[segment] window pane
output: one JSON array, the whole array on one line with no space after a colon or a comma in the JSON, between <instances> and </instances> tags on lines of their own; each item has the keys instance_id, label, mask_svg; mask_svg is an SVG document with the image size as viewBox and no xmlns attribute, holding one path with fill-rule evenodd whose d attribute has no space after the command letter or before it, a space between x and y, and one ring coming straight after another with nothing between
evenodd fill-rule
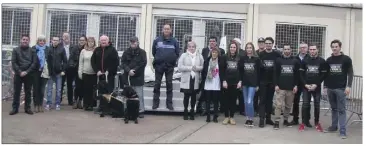
<instances>
[{"instance_id":1,"label":"window pane","mask_svg":"<svg viewBox=\"0 0 366 146\"><path fill-rule=\"evenodd\" d=\"M29 36L30 34L30 30L31 16L31 12L21 11L14 11L14 16L13 33L13 39L12 37L13 44L11 45L19 45L20 43L21 36L24 35L24 34Z\"/></svg>"},{"instance_id":2,"label":"window pane","mask_svg":"<svg viewBox=\"0 0 366 146\"><path fill-rule=\"evenodd\" d=\"M316 45L319 51L320 52L318 52L320 56L323 56L324 41L325 33L326 28L325 27L313 26L300 26L300 40L308 43L312 43Z\"/></svg>"},{"instance_id":3,"label":"window pane","mask_svg":"<svg viewBox=\"0 0 366 146\"><path fill-rule=\"evenodd\" d=\"M8 8L3 8L2 13L2 44L5 45L11 45L11 37L12 21L12 10L6 9Z\"/></svg>"},{"instance_id":4,"label":"window pane","mask_svg":"<svg viewBox=\"0 0 366 146\"><path fill-rule=\"evenodd\" d=\"M220 41L222 35L223 21L215 20L206 20L205 34L206 38L206 43L204 44L208 45L209 39L212 35L213 36L217 37L218 40L217 41L218 46L220 44L219 40Z\"/></svg>"},{"instance_id":5,"label":"window pane","mask_svg":"<svg viewBox=\"0 0 366 146\"><path fill-rule=\"evenodd\" d=\"M193 26L192 28L193 23L192 20L176 20L175 27L174 25L175 36L174 36L177 40L179 44L179 46L181 50L180 54L181 53L183 53L186 48L183 48L184 45L183 44L184 36L191 35L192 33Z\"/></svg>"},{"instance_id":6,"label":"window pane","mask_svg":"<svg viewBox=\"0 0 366 146\"><path fill-rule=\"evenodd\" d=\"M117 29L117 22L118 16L116 15L103 15L101 16L100 17L100 25L99 32L100 36L103 35L107 35L115 48L116 45L116 41Z\"/></svg>"},{"instance_id":7,"label":"window pane","mask_svg":"<svg viewBox=\"0 0 366 146\"><path fill-rule=\"evenodd\" d=\"M241 43L244 43L243 40L241 40L241 32L242 34L241 25L243 24L239 23L231 23L227 22L226 24L225 22L224 29L224 36L228 37L226 39L228 45L232 39L233 40L234 38L238 38L243 42ZM224 48L222 49L226 49L228 48Z\"/></svg>"},{"instance_id":8,"label":"window pane","mask_svg":"<svg viewBox=\"0 0 366 146\"><path fill-rule=\"evenodd\" d=\"M136 25L137 17L133 16L129 16L131 17L121 17L119 18L118 29L118 46L117 51L123 51L130 47L129 40L130 38L134 36L138 36L136 34Z\"/></svg>"},{"instance_id":9,"label":"window pane","mask_svg":"<svg viewBox=\"0 0 366 146\"><path fill-rule=\"evenodd\" d=\"M168 23L169 24L170 24L172 31L173 34L174 30L174 18L164 18L160 17L160 19L158 16L157 20L156 31L156 37L159 36L163 35L162 34L163 28L164 25Z\"/></svg>"},{"instance_id":10,"label":"window pane","mask_svg":"<svg viewBox=\"0 0 366 146\"><path fill-rule=\"evenodd\" d=\"M57 11L52 11L54 12L50 12L51 16L50 27L50 38L48 39L52 40L52 37L60 37L60 41L62 38L62 33L67 31L68 20L68 16L67 12Z\"/></svg>"},{"instance_id":11,"label":"window pane","mask_svg":"<svg viewBox=\"0 0 366 146\"><path fill-rule=\"evenodd\" d=\"M298 25L280 24L276 24L276 33L275 44L278 48L282 49L285 44L285 43L289 43L292 49L292 54L294 55L298 53L298 28L299 30Z\"/></svg>"},{"instance_id":12,"label":"window pane","mask_svg":"<svg viewBox=\"0 0 366 146\"><path fill-rule=\"evenodd\" d=\"M78 39L79 41L80 36L85 35L86 35L87 27L87 14L70 14L70 18L69 29L71 40L71 44L78 44Z\"/></svg>"}]
</instances>

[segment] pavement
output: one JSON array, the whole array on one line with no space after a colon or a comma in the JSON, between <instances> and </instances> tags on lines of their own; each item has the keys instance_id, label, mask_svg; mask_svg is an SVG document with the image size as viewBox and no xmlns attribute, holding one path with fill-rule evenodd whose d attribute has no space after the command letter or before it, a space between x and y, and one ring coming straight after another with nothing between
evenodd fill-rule
<instances>
[{"instance_id":1,"label":"pavement","mask_svg":"<svg viewBox=\"0 0 366 146\"><path fill-rule=\"evenodd\" d=\"M61 111L54 110L42 113L36 113L33 115L28 115L24 113L23 106L20 107L20 113L12 116L8 115L11 108L11 101L2 101L2 143L239 143L262 144L286 143L287 144L340 144L362 144L362 123L355 123L348 126L348 139L341 139L337 133L323 133L317 132L314 128L305 130L304 132L298 132L297 127L285 128L281 126L279 130L273 130L272 126L267 125L264 129L257 126L250 128L244 126L245 117L240 115L236 115L237 125L222 125L223 115L219 116L219 123L205 123L205 117L196 116L196 120L192 121L183 121L182 116L173 113L167 114L158 114L154 113L146 114L144 119L139 119L139 124L135 124L131 122L125 125L122 119L114 119L110 117L101 118L92 112L72 109L71 106L63 105ZM324 116L325 111L322 111L320 119L324 129L330 125L330 113ZM257 117L254 124L258 124ZM355 115L351 120L358 118Z\"/></svg>"}]
</instances>

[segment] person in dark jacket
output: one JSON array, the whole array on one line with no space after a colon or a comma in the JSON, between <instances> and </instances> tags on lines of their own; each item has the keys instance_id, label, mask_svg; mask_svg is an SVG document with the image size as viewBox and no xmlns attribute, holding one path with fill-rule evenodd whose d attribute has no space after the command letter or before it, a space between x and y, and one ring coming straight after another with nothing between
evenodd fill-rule
<instances>
[{"instance_id":1,"label":"person in dark jacket","mask_svg":"<svg viewBox=\"0 0 366 146\"><path fill-rule=\"evenodd\" d=\"M300 88L304 88L303 90L303 94L302 99L303 97L302 110L302 123L299 128L299 131L303 131L306 125L306 127L313 127L310 123L311 96L313 96L314 100L314 117L315 117L314 121L315 127L319 132L323 132L322 126L319 122L320 107L321 89L321 84L323 81L325 77L326 73L326 64L325 60L321 57L318 56L318 50L316 45L315 44L311 44L310 43L309 48L310 57L304 59L304 63L302 65L301 63L300 74L301 84L305 86L302 87L298 86Z\"/></svg>"},{"instance_id":2,"label":"person in dark jacket","mask_svg":"<svg viewBox=\"0 0 366 146\"><path fill-rule=\"evenodd\" d=\"M14 96L12 106L12 111L8 114L10 115L14 115L18 113L18 111L20 104L20 93L22 88L22 84L24 84L25 100L25 104L24 109L26 114L32 115L33 113L31 110L31 95L33 76L34 70L37 64L37 55L35 51L29 45L29 36L23 35L21 38L21 44L20 46L13 49L11 61L13 70L15 74L14 77Z\"/></svg>"},{"instance_id":3,"label":"person in dark jacket","mask_svg":"<svg viewBox=\"0 0 366 146\"><path fill-rule=\"evenodd\" d=\"M75 87L74 96L73 109L83 109L82 103L83 99L82 81L77 74L75 81ZM73 59L75 66L78 72L79 64L80 54L81 52L85 47L87 43L87 39L84 35L79 38L79 42L78 49L74 49L72 53L74 60Z\"/></svg>"},{"instance_id":4,"label":"person in dark jacket","mask_svg":"<svg viewBox=\"0 0 366 146\"><path fill-rule=\"evenodd\" d=\"M253 126L254 108L253 104L254 106L253 100L255 92L259 89L260 74L260 70L262 65L260 60L255 51L254 45L250 42L245 45L246 54L240 58L239 65L238 64L239 70L240 78L242 82L243 90L243 100L245 104L245 110L247 118L245 125L249 126Z\"/></svg>"},{"instance_id":5,"label":"person in dark jacket","mask_svg":"<svg viewBox=\"0 0 366 146\"><path fill-rule=\"evenodd\" d=\"M218 47L217 41L218 41L217 37L213 36L210 36L209 39L209 43L207 47L202 49L201 52L202 55L205 62L211 53L212 48L214 48ZM206 114L205 107L201 105L205 105L205 97L204 92L202 92L199 101L197 105L197 111L201 113L201 117L202 116ZM221 106L223 102L222 97L220 94L219 98L220 103L219 108L222 113L224 108ZM225 50L221 48L219 48L220 54L221 56L225 55ZM219 93L222 94L221 92Z\"/></svg>"},{"instance_id":6,"label":"person in dark jacket","mask_svg":"<svg viewBox=\"0 0 366 146\"><path fill-rule=\"evenodd\" d=\"M70 39L70 33L68 32L64 32L62 38L62 43L60 44L64 49L66 54L67 60L67 64L65 70L65 76L62 77L62 81L61 94L63 94L63 92L64 86L66 81L67 83L67 89L68 105L73 105L74 101L73 95L74 96L73 84L77 76L77 68L78 58L80 53L77 53L79 49L79 47L75 45L71 44ZM61 95L61 103L62 101L63 95L62 97Z\"/></svg>"},{"instance_id":7,"label":"person in dark jacket","mask_svg":"<svg viewBox=\"0 0 366 146\"><path fill-rule=\"evenodd\" d=\"M239 74L238 63L240 58L239 51L239 45L234 41L229 44L228 49L226 55L223 56L223 64L224 64L222 69L224 70L223 81L223 85L225 98L223 99L225 106L224 104L225 119L223 120L223 124L225 125L230 124L235 125L236 123L234 119L235 109L237 108L236 103L237 100L239 95L238 94L238 89L242 88L241 87L241 82Z\"/></svg>"},{"instance_id":8,"label":"person in dark jacket","mask_svg":"<svg viewBox=\"0 0 366 146\"><path fill-rule=\"evenodd\" d=\"M42 35L37 38L37 44L31 48L37 53L37 64L34 71L33 90L33 94L34 110L36 113L41 112L43 112L43 104L45 89L48 78L45 78L41 76L44 69L47 58L47 56L49 48L45 43L46 43L46 37Z\"/></svg>"},{"instance_id":9,"label":"person in dark jacket","mask_svg":"<svg viewBox=\"0 0 366 146\"><path fill-rule=\"evenodd\" d=\"M327 88L327 92L332 111L332 122L331 126L326 129L326 132L337 132L339 123L339 128L340 135L342 139L347 139L346 130L346 97L349 96L351 88L353 81L353 76L354 74L353 69L352 60L349 56L345 55L341 52L342 43L338 40L333 40L331 43L331 47L333 52L331 56L326 60L327 66L327 73L324 84Z\"/></svg>"},{"instance_id":10,"label":"person in dark jacket","mask_svg":"<svg viewBox=\"0 0 366 146\"><path fill-rule=\"evenodd\" d=\"M168 23L163 26L163 36L160 36L155 39L152 46L152 54L154 58L153 65L153 66L155 70L155 82L153 100L153 104L152 109L156 109L159 107L160 99L160 93L161 81L164 74L165 74L167 91L166 92L167 97L166 100L166 105L167 109L172 110L174 111L172 97L173 99L173 86L172 82L173 78L174 68L176 64L179 57L180 50L178 42L172 35L172 32L171 27Z\"/></svg>"},{"instance_id":11,"label":"person in dark jacket","mask_svg":"<svg viewBox=\"0 0 366 146\"><path fill-rule=\"evenodd\" d=\"M297 91L297 86L300 79L299 72L300 65L298 61L294 58L291 55L291 50L292 50L289 44L285 44L283 49L283 53L282 57L276 59L275 64L273 78L273 83L275 86L275 99L276 103L275 114L275 119L274 128L275 130L279 129L279 122L281 118L281 111L283 107L283 102L285 105L285 109L283 114L284 120L283 126L291 126L289 122L288 123L288 118L292 107L291 106L293 102L294 95Z\"/></svg>"},{"instance_id":12,"label":"person in dark jacket","mask_svg":"<svg viewBox=\"0 0 366 146\"><path fill-rule=\"evenodd\" d=\"M274 124L272 120L271 119L271 115L273 102L274 88L275 88L273 82L273 72L275 60L281 56L279 53L273 50L272 49L274 41L272 37L268 37L265 39L266 49L266 50L261 52L259 55L263 65L263 67L260 73L261 74L260 89L261 92L260 97L259 114L260 118L259 123L259 127L263 128L264 126L264 122L269 125L273 125Z\"/></svg>"},{"instance_id":13,"label":"person in dark jacket","mask_svg":"<svg viewBox=\"0 0 366 146\"><path fill-rule=\"evenodd\" d=\"M124 72L123 76L124 78L125 83L130 84L130 85L137 93L140 102L139 117L142 118L144 117L143 114L145 110L144 103L144 93L143 88L144 82L145 68L147 64L147 60L146 53L143 49L140 48L138 38L133 36L130 40L130 48L129 48L123 53L122 57L121 62Z\"/></svg>"},{"instance_id":14,"label":"person in dark jacket","mask_svg":"<svg viewBox=\"0 0 366 146\"><path fill-rule=\"evenodd\" d=\"M218 48L212 48L212 49L210 53L210 57L208 57L206 61L204 61L203 69L201 73L202 78L201 83L200 85L203 90L205 96L206 102L207 115L206 122L211 122L211 116L210 106L212 101L214 105L213 118L213 122L218 123L218 100L222 87L223 80L221 79L224 79L224 62L223 58L219 55L221 54Z\"/></svg>"},{"instance_id":15,"label":"person in dark jacket","mask_svg":"<svg viewBox=\"0 0 366 146\"><path fill-rule=\"evenodd\" d=\"M294 99L292 115L293 115L293 120L289 123L292 125L297 125L299 124L298 119L299 121L299 109L300 97L303 91L303 88L298 88L298 90L296 94L295 95ZM308 51L308 44L304 42L301 42L300 44L299 51L299 55L298 53L295 57L300 63L300 65L304 63L304 59L309 58ZM304 87L304 86L300 81L298 87Z\"/></svg>"},{"instance_id":16,"label":"person in dark jacket","mask_svg":"<svg viewBox=\"0 0 366 146\"><path fill-rule=\"evenodd\" d=\"M242 93L243 93L242 89L241 87L238 91L238 96L239 94L238 99L237 110L238 110L240 115L245 115L245 105L243 100L244 98ZM238 45L239 54L240 58L243 56L247 55L246 54L245 48L242 48L242 43L240 39L238 38L234 38L232 41L236 42Z\"/></svg>"},{"instance_id":17,"label":"person in dark jacket","mask_svg":"<svg viewBox=\"0 0 366 146\"><path fill-rule=\"evenodd\" d=\"M253 103L254 101L253 105L254 103L254 110L255 114L253 115L257 116L259 112L259 96L261 92L260 91L260 87L255 93ZM258 49L255 51L257 55L258 55L265 50L265 39L263 37L259 37L261 38L258 38L257 45L258 45Z\"/></svg>"},{"instance_id":18,"label":"person in dark jacket","mask_svg":"<svg viewBox=\"0 0 366 146\"><path fill-rule=\"evenodd\" d=\"M61 98L61 86L62 78L65 74L65 69L67 65L67 59L64 47L58 43L60 41L59 37L53 37L52 40L52 45L49 50L47 56L47 62L50 79L48 80L47 87L47 99L46 110L50 110L52 103L53 84L55 81L56 85L56 89L55 108L56 110L60 110Z\"/></svg>"},{"instance_id":19,"label":"person in dark jacket","mask_svg":"<svg viewBox=\"0 0 366 146\"><path fill-rule=\"evenodd\" d=\"M99 40L100 40L100 46L95 49L91 58L91 64L93 69L97 74L98 77L102 75L106 75L107 76L106 80L107 78L108 86L107 84L108 93L112 93L114 89L115 84L114 86L115 77L117 73L117 69L119 65L119 61L118 54L117 50L111 45L110 46L109 37L105 35L102 35Z\"/></svg>"}]
</instances>

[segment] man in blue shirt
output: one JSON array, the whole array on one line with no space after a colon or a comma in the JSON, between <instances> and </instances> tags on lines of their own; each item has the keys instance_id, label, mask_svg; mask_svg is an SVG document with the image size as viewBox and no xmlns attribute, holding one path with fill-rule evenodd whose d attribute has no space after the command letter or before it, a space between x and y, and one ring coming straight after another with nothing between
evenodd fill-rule
<instances>
[{"instance_id":1,"label":"man in blue shirt","mask_svg":"<svg viewBox=\"0 0 366 146\"><path fill-rule=\"evenodd\" d=\"M163 36L160 36L155 39L152 46L152 55L154 56L153 65L153 66L155 70L155 84L153 94L154 92L153 99L153 105L152 109L156 109L159 107L160 99L160 93L161 81L164 74L165 74L167 91L166 92L167 96L166 101L166 107L170 110L174 110L172 100L173 93L173 89L172 78L173 78L174 68L179 57L180 48L179 47L178 41L172 36L172 32L171 27L168 23L163 26Z\"/></svg>"}]
</instances>

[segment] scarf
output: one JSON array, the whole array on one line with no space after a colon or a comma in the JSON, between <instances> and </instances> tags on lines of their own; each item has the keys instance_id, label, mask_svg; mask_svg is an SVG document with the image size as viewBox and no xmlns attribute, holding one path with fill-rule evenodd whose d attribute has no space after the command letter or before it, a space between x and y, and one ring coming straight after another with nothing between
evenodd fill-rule
<instances>
[{"instance_id":1,"label":"scarf","mask_svg":"<svg viewBox=\"0 0 366 146\"><path fill-rule=\"evenodd\" d=\"M212 58L209 60L209 67L207 75L207 77L210 81L211 80L218 74L218 69L216 69L216 67L218 63L218 59L217 57L214 61Z\"/></svg>"},{"instance_id":2,"label":"scarf","mask_svg":"<svg viewBox=\"0 0 366 146\"><path fill-rule=\"evenodd\" d=\"M196 52L192 53L188 51L186 52L188 52L188 56L191 58L192 66L195 66L196 54ZM194 80L195 76L195 71L191 70L191 76Z\"/></svg>"},{"instance_id":3,"label":"scarf","mask_svg":"<svg viewBox=\"0 0 366 146\"><path fill-rule=\"evenodd\" d=\"M39 46L37 43L36 47L37 55L39 60L40 66L40 70L41 72L43 68L45 63L45 53L44 51L46 47L46 45L42 46Z\"/></svg>"}]
</instances>

